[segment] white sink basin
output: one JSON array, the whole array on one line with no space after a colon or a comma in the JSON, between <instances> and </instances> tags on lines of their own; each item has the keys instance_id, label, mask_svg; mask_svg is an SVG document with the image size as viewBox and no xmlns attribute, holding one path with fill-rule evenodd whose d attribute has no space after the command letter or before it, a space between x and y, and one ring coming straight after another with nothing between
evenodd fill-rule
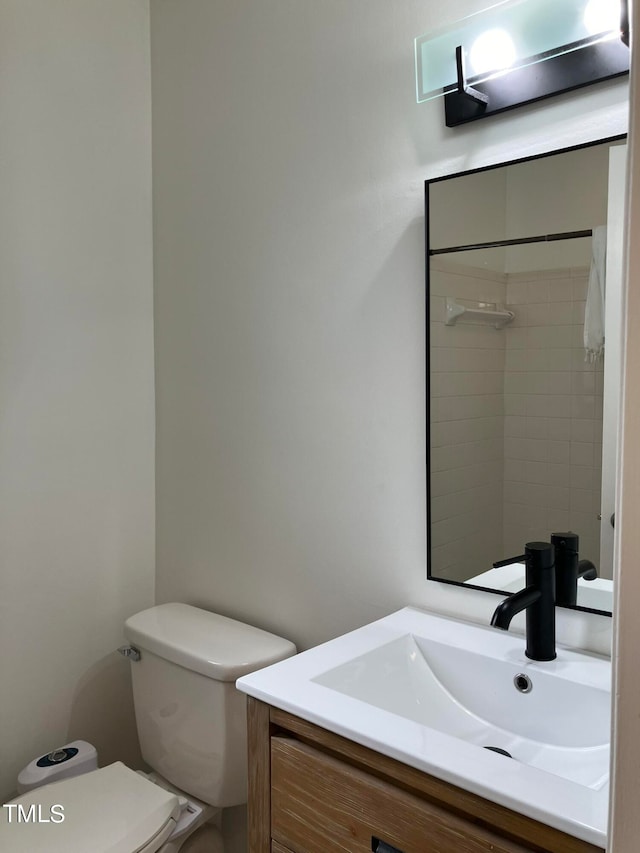
<instances>
[{"instance_id":1,"label":"white sink basin","mask_svg":"<svg viewBox=\"0 0 640 853\"><path fill-rule=\"evenodd\" d=\"M407 634L314 678L315 682L366 703L476 745L507 751L510 758L598 790L609 780L610 691L572 679L570 668L560 675L528 666L525 673L517 661L489 653L478 652L418 636Z\"/></svg>"},{"instance_id":2,"label":"white sink basin","mask_svg":"<svg viewBox=\"0 0 640 853\"><path fill-rule=\"evenodd\" d=\"M608 798L610 701L610 660L560 647L556 661L536 662L526 659L524 638L518 634L441 617L411 608L405 609L323 645L240 679L236 685L244 692L465 789L601 847L606 847ZM520 692L513 681L518 675L531 682L530 692ZM509 752L510 758L482 747L493 747Z\"/></svg>"}]
</instances>

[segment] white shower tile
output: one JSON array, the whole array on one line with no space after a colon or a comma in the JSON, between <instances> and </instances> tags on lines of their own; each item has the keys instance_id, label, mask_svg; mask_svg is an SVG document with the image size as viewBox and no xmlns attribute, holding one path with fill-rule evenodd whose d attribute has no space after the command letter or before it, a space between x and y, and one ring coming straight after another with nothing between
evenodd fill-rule
<instances>
[{"instance_id":1,"label":"white shower tile","mask_svg":"<svg viewBox=\"0 0 640 853\"><path fill-rule=\"evenodd\" d=\"M595 418L595 396L591 395L572 395L571 400L571 416L578 419Z\"/></svg>"},{"instance_id":2,"label":"white shower tile","mask_svg":"<svg viewBox=\"0 0 640 853\"><path fill-rule=\"evenodd\" d=\"M548 458L548 443L546 440L530 439L525 439L526 442L524 450L525 454L524 459L529 461L540 462L546 462Z\"/></svg>"},{"instance_id":3,"label":"white shower tile","mask_svg":"<svg viewBox=\"0 0 640 853\"><path fill-rule=\"evenodd\" d=\"M591 512L582 512L578 510L571 509L569 515L569 522L571 530L578 532L580 536L580 556L588 559L590 554L597 565L599 559L599 554L592 554L592 547L588 543L588 531L594 526L594 514Z\"/></svg>"},{"instance_id":4,"label":"white shower tile","mask_svg":"<svg viewBox=\"0 0 640 853\"><path fill-rule=\"evenodd\" d=\"M527 315L528 325L530 327L547 327L550 323L550 306L548 302L543 303L528 305Z\"/></svg>"},{"instance_id":5,"label":"white shower tile","mask_svg":"<svg viewBox=\"0 0 640 853\"><path fill-rule=\"evenodd\" d=\"M543 351L546 361L544 369L552 371L572 371L573 367L573 349L567 347L562 348L555 348Z\"/></svg>"},{"instance_id":6,"label":"white shower tile","mask_svg":"<svg viewBox=\"0 0 640 853\"><path fill-rule=\"evenodd\" d=\"M548 462L556 464L569 464L571 456L571 443L568 441L548 441L547 446Z\"/></svg>"},{"instance_id":7,"label":"white shower tile","mask_svg":"<svg viewBox=\"0 0 640 853\"><path fill-rule=\"evenodd\" d=\"M546 374L546 392L555 395L570 395L572 388L572 374L569 372L550 372Z\"/></svg>"},{"instance_id":8,"label":"white shower tile","mask_svg":"<svg viewBox=\"0 0 640 853\"><path fill-rule=\"evenodd\" d=\"M513 416L526 416L528 412L528 396L521 394L505 394L504 401L505 414Z\"/></svg>"},{"instance_id":9,"label":"white shower tile","mask_svg":"<svg viewBox=\"0 0 640 853\"><path fill-rule=\"evenodd\" d=\"M594 451L594 445L590 442L577 442L571 441L571 447L570 460L572 466L586 466L590 467L593 465Z\"/></svg>"},{"instance_id":10,"label":"white shower tile","mask_svg":"<svg viewBox=\"0 0 640 853\"><path fill-rule=\"evenodd\" d=\"M596 373L592 370L590 371L586 371L574 373L572 379L572 386L571 390L573 394L582 395L595 395L596 391Z\"/></svg>"},{"instance_id":11,"label":"white shower tile","mask_svg":"<svg viewBox=\"0 0 640 853\"><path fill-rule=\"evenodd\" d=\"M549 508L546 521L548 533L544 541L545 541L552 532L567 532L570 528L570 514L568 509Z\"/></svg>"},{"instance_id":12,"label":"white shower tile","mask_svg":"<svg viewBox=\"0 0 640 853\"><path fill-rule=\"evenodd\" d=\"M521 460L505 458L504 465L504 482L526 482L525 471L525 465L528 464Z\"/></svg>"},{"instance_id":13,"label":"white shower tile","mask_svg":"<svg viewBox=\"0 0 640 853\"><path fill-rule=\"evenodd\" d=\"M577 442L593 442L595 433L595 419L573 419L571 422L571 440Z\"/></svg>"},{"instance_id":14,"label":"white shower tile","mask_svg":"<svg viewBox=\"0 0 640 853\"><path fill-rule=\"evenodd\" d=\"M537 371L527 374L527 382L524 386L528 393L535 395L542 395L550 393L549 383L548 378L550 374L540 371Z\"/></svg>"},{"instance_id":15,"label":"white shower tile","mask_svg":"<svg viewBox=\"0 0 640 853\"><path fill-rule=\"evenodd\" d=\"M545 416L551 418L569 418L571 415L571 398L557 395L540 395L529 397L527 411L530 416Z\"/></svg>"},{"instance_id":16,"label":"white shower tile","mask_svg":"<svg viewBox=\"0 0 640 853\"><path fill-rule=\"evenodd\" d=\"M573 301L582 301L586 300L588 285L588 278L585 276L581 276L573 280Z\"/></svg>"},{"instance_id":17,"label":"white shower tile","mask_svg":"<svg viewBox=\"0 0 640 853\"><path fill-rule=\"evenodd\" d=\"M545 462L531 462L525 461L523 464L523 473L525 482L535 484L549 484L549 465Z\"/></svg>"},{"instance_id":18,"label":"white shower tile","mask_svg":"<svg viewBox=\"0 0 640 853\"><path fill-rule=\"evenodd\" d=\"M528 330L525 328L521 328L507 327L506 331L506 349L525 349L528 344Z\"/></svg>"},{"instance_id":19,"label":"white shower tile","mask_svg":"<svg viewBox=\"0 0 640 853\"><path fill-rule=\"evenodd\" d=\"M546 371L548 367L547 349L539 348L528 348L525 352L527 357L526 360L527 364L525 369L530 372L541 371Z\"/></svg>"},{"instance_id":20,"label":"white shower tile","mask_svg":"<svg viewBox=\"0 0 640 853\"><path fill-rule=\"evenodd\" d=\"M569 278L556 280L550 283L549 292L549 299L551 303L558 302L569 302L573 300L573 281Z\"/></svg>"},{"instance_id":21,"label":"white shower tile","mask_svg":"<svg viewBox=\"0 0 640 853\"><path fill-rule=\"evenodd\" d=\"M549 418L548 423L548 439L556 441L569 441L571 434L571 418Z\"/></svg>"},{"instance_id":22,"label":"white shower tile","mask_svg":"<svg viewBox=\"0 0 640 853\"><path fill-rule=\"evenodd\" d=\"M576 465L571 465L570 470L570 485L572 489L586 489L593 490L595 479L595 473L594 468L588 466Z\"/></svg>"},{"instance_id":23,"label":"white shower tile","mask_svg":"<svg viewBox=\"0 0 640 853\"><path fill-rule=\"evenodd\" d=\"M529 304L549 303L549 293L550 289L548 281L533 280L527 283L527 297Z\"/></svg>"},{"instance_id":24,"label":"white shower tile","mask_svg":"<svg viewBox=\"0 0 640 853\"><path fill-rule=\"evenodd\" d=\"M546 439L548 436L548 419L544 417L528 417L526 420L526 436L530 438L539 439Z\"/></svg>"},{"instance_id":25,"label":"white shower tile","mask_svg":"<svg viewBox=\"0 0 640 853\"><path fill-rule=\"evenodd\" d=\"M574 321L574 303L569 301L565 302L556 302L549 305L549 309L548 322L552 325L571 325Z\"/></svg>"},{"instance_id":26,"label":"white shower tile","mask_svg":"<svg viewBox=\"0 0 640 853\"><path fill-rule=\"evenodd\" d=\"M527 417L507 415L504 420L504 433L505 437L527 437Z\"/></svg>"},{"instance_id":27,"label":"white shower tile","mask_svg":"<svg viewBox=\"0 0 640 853\"><path fill-rule=\"evenodd\" d=\"M582 490L572 488L570 492L570 510L580 512L588 513L592 512L593 506L593 495L591 490Z\"/></svg>"},{"instance_id":28,"label":"white shower tile","mask_svg":"<svg viewBox=\"0 0 640 853\"><path fill-rule=\"evenodd\" d=\"M505 366L505 370L512 372L525 372L529 367L530 352L525 349L512 349L508 348L506 351Z\"/></svg>"},{"instance_id":29,"label":"white shower tile","mask_svg":"<svg viewBox=\"0 0 640 853\"><path fill-rule=\"evenodd\" d=\"M551 508L562 509L566 510L570 508L570 490L568 487L558 486L550 486L547 490L547 503L544 505Z\"/></svg>"},{"instance_id":30,"label":"white shower tile","mask_svg":"<svg viewBox=\"0 0 640 853\"><path fill-rule=\"evenodd\" d=\"M603 394L604 384L604 375L602 371L596 371L596 394L601 395Z\"/></svg>"},{"instance_id":31,"label":"white shower tile","mask_svg":"<svg viewBox=\"0 0 640 853\"><path fill-rule=\"evenodd\" d=\"M549 463L548 468L548 484L556 486L563 486L565 487L571 485L570 480L570 473L571 469L569 464L563 464Z\"/></svg>"},{"instance_id":32,"label":"white shower tile","mask_svg":"<svg viewBox=\"0 0 640 853\"><path fill-rule=\"evenodd\" d=\"M512 459L524 460L528 459L528 441L526 438L512 437L505 437L504 443L505 453L505 458Z\"/></svg>"},{"instance_id":33,"label":"white shower tile","mask_svg":"<svg viewBox=\"0 0 640 853\"><path fill-rule=\"evenodd\" d=\"M507 285L507 304L517 306L527 304L527 286L525 282L521 281L510 281Z\"/></svg>"},{"instance_id":34,"label":"white shower tile","mask_svg":"<svg viewBox=\"0 0 640 853\"><path fill-rule=\"evenodd\" d=\"M504 390L507 395L521 394L527 394L531 393L531 373L522 371L524 372L506 372L504 376Z\"/></svg>"}]
</instances>

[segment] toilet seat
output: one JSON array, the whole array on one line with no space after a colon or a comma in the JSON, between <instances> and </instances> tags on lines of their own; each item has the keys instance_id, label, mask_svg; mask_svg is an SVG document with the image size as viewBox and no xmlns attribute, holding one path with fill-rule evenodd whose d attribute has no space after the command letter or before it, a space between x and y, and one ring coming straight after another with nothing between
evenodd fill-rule
<instances>
[{"instance_id":1,"label":"toilet seat","mask_svg":"<svg viewBox=\"0 0 640 853\"><path fill-rule=\"evenodd\" d=\"M22 807L20 812L32 819L19 821L18 808L0 810L0 849L9 853L92 853L156 853L173 832L181 811L178 799L174 794L152 783L119 761L104 768L35 789L10 802ZM54 804L64 808L64 821L51 822L52 813L58 821L59 810L50 811Z\"/></svg>"}]
</instances>

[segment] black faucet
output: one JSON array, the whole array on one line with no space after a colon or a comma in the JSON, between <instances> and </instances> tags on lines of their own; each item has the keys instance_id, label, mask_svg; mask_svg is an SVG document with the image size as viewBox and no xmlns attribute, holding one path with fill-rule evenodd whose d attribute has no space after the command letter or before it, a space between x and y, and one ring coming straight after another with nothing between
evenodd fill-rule
<instances>
[{"instance_id":1,"label":"black faucet","mask_svg":"<svg viewBox=\"0 0 640 853\"><path fill-rule=\"evenodd\" d=\"M589 560L579 560L578 555L579 536L572 532L556 533L551 535L551 543L555 548L555 596L556 606L575 606L577 602L578 578L582 577L588 581L596 579L598 575L596 566ZM497 561L492 564L494 569L517 563L525 562L527 556L523 554Z\"/></svg>"},{"instance_id":2,"label":"black faucet","mask_svg":"<svg viewBox=\"0 0 640 853\"><path fill-rule=\"evenodd\" d=\"M555 563L554 546L547 542L530 542L525 545L525 588L503 600L492 616L491 625L507 631L513 617L526 608L526 656L533 660L548 661L556 659L555 640Z\"/></svg>"},{"instance_id":3,"label":"black faucet","mask_svg":"<svg viewBox=\"0 0 640 853\"><path fill-rule=\"evenodd\" d=\"M555 533L551 535L551 542L555 548L556 600L556 606L572 606L577 604L578 577L582 577L586 580L594 580L597 576L597 569L590 560L579 560L578 553L579 538L577 534L570 532L564 533Z\"/></svg>"}]
</instances>

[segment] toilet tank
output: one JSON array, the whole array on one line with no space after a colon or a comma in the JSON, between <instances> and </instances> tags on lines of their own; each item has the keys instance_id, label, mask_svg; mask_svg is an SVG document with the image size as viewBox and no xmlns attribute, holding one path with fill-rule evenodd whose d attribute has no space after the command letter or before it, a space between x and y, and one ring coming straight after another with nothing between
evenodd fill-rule
<instances>
[{"instance_id":1,"label":"toilet tank","mask_svg":"<svg viewBox=\"0 0 640 853\"><path fill-rule=\"evenodd\" d=\"M295 654L296 648L291 642L246 624L186 604L170 603L151 608L131 616L125 623L125 637L140 653L140 660L131 662L135 714L142 755L145 761L167 780L188 794L220 808L242 804L247 797L246 696L235 688L236 678Z\"/></svg>"}]
</instances>

